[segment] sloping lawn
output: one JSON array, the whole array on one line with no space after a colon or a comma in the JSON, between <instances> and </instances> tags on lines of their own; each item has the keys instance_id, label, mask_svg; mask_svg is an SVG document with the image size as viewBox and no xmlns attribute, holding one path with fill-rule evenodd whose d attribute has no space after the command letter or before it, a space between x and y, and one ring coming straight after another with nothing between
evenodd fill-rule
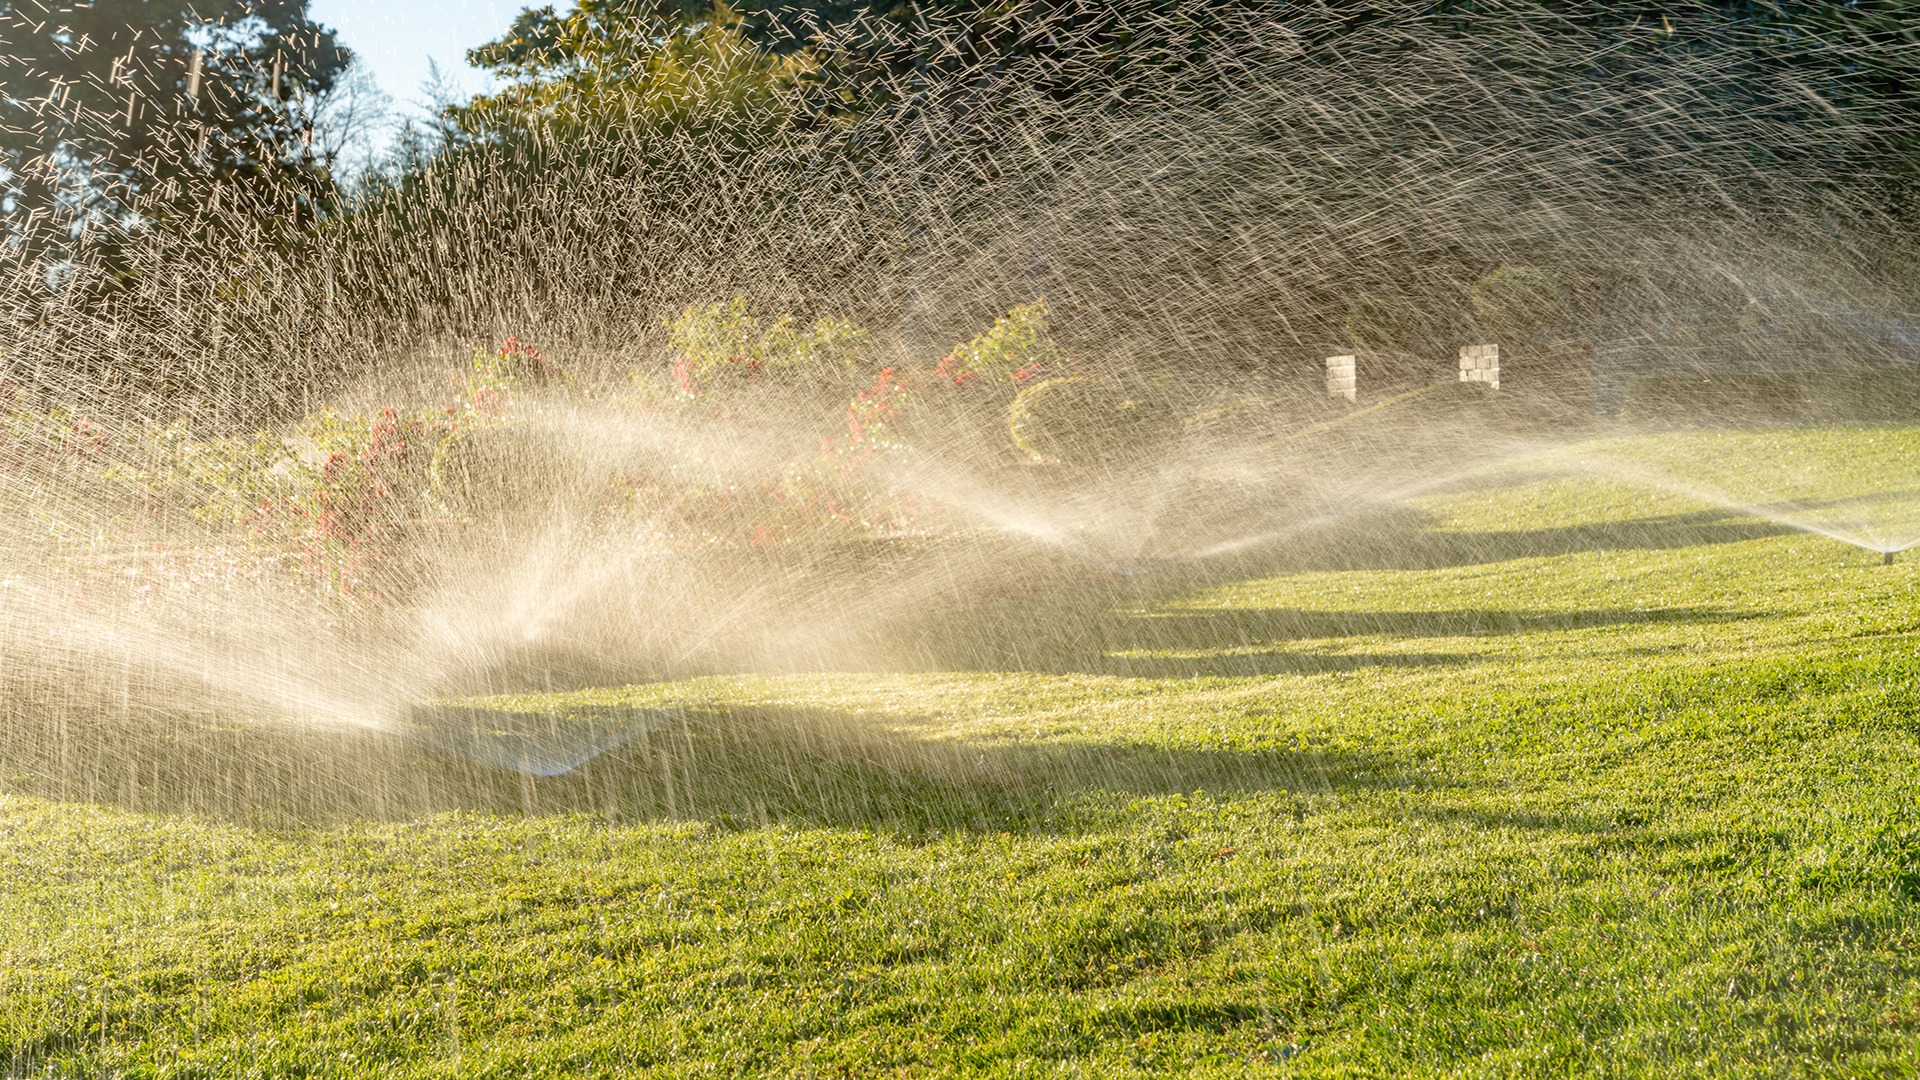
<instances>
[{"instance_id":1,"label":"sloping lawn","mask_svg":"<svg viewBox=\"0 0 1920 1080\"><path fill-rule=\"evenodd\" d=\"M35 1076L1326 1075L1914 1076L1920 1063L1920 570L1756 517L1622 484L1518 471L1481 480L1250 563L930 622L923 671L768 674L457 703L419 714L409 740L174 728L87 741L69 773L0 767L0 1076Z\"/></svg>"}]
</instances>

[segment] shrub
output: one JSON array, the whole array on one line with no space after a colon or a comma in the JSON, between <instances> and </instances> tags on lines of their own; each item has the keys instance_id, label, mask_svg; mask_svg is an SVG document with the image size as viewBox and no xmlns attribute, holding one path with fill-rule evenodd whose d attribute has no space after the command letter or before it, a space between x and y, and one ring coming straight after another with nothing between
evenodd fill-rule
<instances>
[{"instance_id":1,"label":"shrub","mask_svg":"<svg viewBox=\"0 0 1920 1080\"><path fill-rule=\"evenodd\" d=\"M384 602L399 584L391 574L402 546L414 533L422 516L430 509L430 464L439 445L459 429L460 417L442 412L402 413L391 407L371 416L345 416L325 412L307 423L301 434L326 457L316 466L310 464L293 474L298 484L285 498L262 502L251 521L256 535L288 544L299 551L301 567L308 577L343 600Z\"/></svg>"},{"instance_id":2,"label":"shrub","mask_svg":"<svg viewBox=\"0 0 1920 1080\"><path fill-rule=\"evenodd\" d=\"M473 347L466 384L468 409L486 412L495 411L518 384L549 385L568 383L570 379L531 344L509 335L497 350Z\"/></svg>"},{"instance_id":3,"label":"shrub","mask_svg":"<svg viewBox=\"0 0 1920 1080\"><path fill-rule=\"evenodd\" d=\"M1470 289L1470 298L1475 316L1482 328L1497 341L1525 342L1548 336L1567 321L1568 313L1567 296L1558 279L1547 271L1523 265L1503 265L1474 282Z\"/></svg>"},{"instance_id":4,"label":"shrub","mask_svg":"<svg viewBox=\"0 0 1920 1080\"><path fill-rule=\"evenodd\" d=\"M1349 339L1354 348L1364 353L1383 354L1416 354L1429 344L1434 332L1435 320L1417 301L1404 295L1373 293L1363 295L1352 302L1346 315L1345 328Z\"/></svg>"},{"instance_id":5,"label":"shrub","mask_svg":"<svg viewBox=\"0 0 1920 1080\"><path fill-rule=\"evenodd\" d=\"M963 378L971 374L996 385L1007 379L1021 386L1047 372L1065 370L1066 354L1051 336L1050 315L1045 299L1041 298L1015 307L996 319L992 327L969 341L954 347L936 370L952 378Z\"/></svg>"},{"instance_id":6,"label":"shrub","mask_svg":"<svg viewBox=\"0 0 1920 1080\"><path fill-rule=\"evenodd\" d=\"M683 396L694 397L723 378L750 378L766 373L824 381L856 371L869 339L865 332L844 319L821 319L804 328L786 313L766 322L748 312L746 298L736 297L729 301L688 307L666 324L669 346L674 355L673 374Z\"/></svg>"},{"instance_id":7,"label":"shrub","mask_svg":"<svg viewBox=\"0 0 1920 1080\"><path fill-rule=\"evenodd\" d=\"M821 469L794 469L782 491L783 535L813 511L818 525L851 525L870 533L918 532L939 519L940 512L910 492L894 491L872 465L879 456L909 451L937 461L964 447L970 467L979 465L978 449L1002 443L994 431L1006 423L1008 405L1022 389L1045 380L1049 373L1068 371L1066 353L1052 338L1044 299L1013 307L981 334L956 346L933 367L907 365L883 368L868 387L854 394L844 410L844 430L822 440Z\"/></svg>"},{"instance_id":8,"label":"shrub","mask_svg":"<svg viewBox=\"0 0 1920 1080\"><path fill-rule=\"evenodd\" d=\"M1008 411L1008 427L1015 445L1035 462L1088 466L1149 456L1163 449L1180 431L1179 419L1167 405L1138 396L1130 396L1096 379L1069 376L1040 381L1019 392Z\"/></svg>"},{"instance_id":9,"label":"shrub","mask_svg":"<svg viewBox=\"0 0 1920 1080\"><path fill-rule=\"evenodd\" d=\"M404 412L392 407L367 415L316 414L299 427L290 446L241 460L230 453L212 460L251 461L221 485L230 490L266 490L244 521L265 554L296 552L302 574L335 598L354 603L384 603L406 588L415 570L408 560L423 525L452 514L454 525L530 503L531 492L547 490L553 483L550 462L520 452L506 468L487 469L473 460L501 466L500 455L474 454L476 446L491 450L513 443L512 397L524 385L566 383L566 375L529 344L510 337L498 348L475 348L469 360L464 399L455 405ZM457 484L447 482L455 459L465 464Z\"/></svg>"}]
</instances>

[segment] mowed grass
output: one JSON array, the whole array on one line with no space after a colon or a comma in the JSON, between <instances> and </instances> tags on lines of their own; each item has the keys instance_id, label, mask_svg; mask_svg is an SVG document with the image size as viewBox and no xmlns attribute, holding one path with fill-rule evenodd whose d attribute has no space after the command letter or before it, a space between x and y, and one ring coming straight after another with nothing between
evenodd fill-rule
<instances>
[{"instance_id":1,"label":"mowed grass","mask_svg":"<svg viewBox=\"0 0 1920 1080\"><path fill-rule=\"evenodd\" d=\"M293 736L220 746L177 734L140 748L175 761L101 764L84 798L17 768L0 798L0 1076L1244 1075L1267 1076L1901 1076L1920 1072L1920 569L1677 495L1516 467L1225 572L930 622L923 670L740 676L467 703L425 717L438 753L332 743L289 765ZM568 754L593 759L564 776L532 777Z\"/></svg>"},{"instance_id":2,"label":"mowed grass","mask_svg":"<svg viewBox=\"0 0 1920 1080\"><path fill-rule=\"evenodd\" d=\"M1884 551L1920 544L1920 443L1908 427L1884 425L1784 426L1685 430L1584 442L1555 457L1572 464L1698 498L1743 504L1751 513L1781 518ZM1751 463L1766 463L1757 476Z\"/></svg>"}]
</instances>

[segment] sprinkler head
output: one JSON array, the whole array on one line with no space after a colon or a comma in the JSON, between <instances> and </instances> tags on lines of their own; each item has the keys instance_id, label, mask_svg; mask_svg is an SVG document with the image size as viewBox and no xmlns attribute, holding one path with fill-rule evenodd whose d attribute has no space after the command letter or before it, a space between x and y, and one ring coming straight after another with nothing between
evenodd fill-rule
<instances>
[{"instance_id":1,"label":"sprinkler head","mask_svg":"<svg viewBox=\"0 0 1920 1080\"><path fill-rule=\"evenodd\" d=\"M1888 551L1883 553L1883 565L1892 566L1895 561L1895 552Z\"/></svg>"}]
</instances>

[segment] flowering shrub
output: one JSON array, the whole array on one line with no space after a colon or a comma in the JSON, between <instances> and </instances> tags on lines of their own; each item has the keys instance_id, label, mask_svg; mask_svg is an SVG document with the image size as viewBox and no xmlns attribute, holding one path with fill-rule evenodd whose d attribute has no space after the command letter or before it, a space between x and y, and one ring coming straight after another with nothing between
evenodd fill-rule
<instances>
[{"instance_id":1,"label":"flowering shrub","mask_svg":"<svg viewBox=\"0 0 1920 1080\"><path fill-rule=\"evenodd\" d=\"M908 396L907 386L896 375L896 368L889 367L881 370L870 387L858 393L848 405L846 411L849 442L869 455L893 443L894 427L903 412Z\"/></svg>"},{"instance_id":2,"label":"flowering shrub","mask_svg":"<svg viewBox=\"0 0 1920 1080\"><path fill-rule=\"evenodd\" d=\"M211 576L280 580L347 607L376 607L404 600L445 567L437 560L464 547L477 557L502 524L539 526L561 505L587 525L688 550L920 532L941 525L943 512L900 481L932 463L977 468L983 448L1002 447L1003 460L1078 460L1096 436L1146 446L1158 414L1141 401L1114 398L1077 374L1050 333L1044 301L1017 306L935 363L862 368L868 335L845 320L760 319L739 300L687 309L667 326L675 351L671 380L653 380L657 393L600 399L597 406L653 415L634 427L648 452L598 460L577 455L571 435L543 425L523 407L528 391L570 382L536 347L515 338L475 348L456 376L458 395L431 407L390 407L362 414L322 411L284 432L206 438L183 425L105 427L68 411L31 409L0 387L0 494L45 521L50 553L91 589L96 578L126 589L198 588ZM785 459L731 452L730 434L771 418L813 434Z\"/></svg>"},{"instance_id":3,"label":"flowering shrub","mask_svg":"<svg viewBox=\"0 0 1920 1080\"><path fill-rule=\"evenodd\" d=\"M329 597L352 605L385 603L412 585L419 571L414 559L423 527L451 523L438 467L450 445L467 432L509 425L512 395L519 385L564 382L566 377L532 346L509 337L499 348L476 348L468 361L461 399L450 405L406 411L391 407L366 415L315 413L284 438L262 433L251 438L192 440L177 426L150 435L147 452L129 475L155 507L184 506L198 519L241 526L248 555L269 572L292 575Z\"/></svg>"},{"instance_id":4,"label":"flowering shrub","mask_svg":"<svg viewBox=\"0 0 1920 1080\"><path fill-rule=\"evenodd\" d=\"M101 501L96 493L105 489L123 447L100 425L63 407L45 411L33 409L10 387L0 384L0 505L21 516L0 538L10 547L39 546L44 557L57 558L99 547L99 538L116 524L87 503ZM111 507L115 517L126 511L117 503ZM2 555L12 564L14 551Z\"/></svg>"},{"instance_id":5,"label":"flowering shrub","mask_svg":"<svg viewBox=\"0 0 1920 1080\"><path fill-rule=\"evenodd\" d=\"M777 482L761 473L675 478L636 475L625 484L627 501L673 522L672 529L693 543L762 544L844 532L863 535L922 531L938 517L921 499L892 482L898 474L880 465L882 457L912 455L935 460L963 447L972 466L984 447L1005 446L1008 464L1017 459L1004 434L1005 410L1022 386L1067 368L1065 353L1051 337L1046 304L1039 300L1012 308L982 334L958 345L932 365L895 364L869 371L822 421L833 426L819 438L818 457L792 459ZM641 408L683 408L708 421L764 423L771 408L785 421L804 415L860 369L870 336L845 320L823 319L804 327L786 315L767 321L751 313L743 297L686 309L666 326L672 352L670 394L649 395L640 379ZM751 396L719 390L753 385Z\"/></svg>"},{"instance_id":6,"label":"flowering shrub","mask_svg":"<svg viewBox=\"0 0 1920 1080\"><path fill-rule=\"evenodd\" d=\"M248 524L255 534L270 543L286 543L298 551L302 571L310 580L343 599L382 602L402 583L395 579L393 557L430 507L431 463L439 447L463 422L457 414L426 412L403 415L390 407L371 417L342 417L327 413L309 422L304 433L326 457L298 471L299 484L282 500L261 502Z\"/></svg>"},{"instance_id":7,"label":"flowering shrub","mask_svg":"<svg viewBox=\"0 0 1920 1080\"><path fill-rule=\"evenodd\" d=\"M259 463L269 459L246 440L225 440L210 450L199 449L180 424L157 427L135 425L109 426L64 408L36 409L8 389L0 388L0 501L9 515L4 537L8 574L33 573L45 603L139 605L159 578L200 588L211 581L266 572L245 544L210 544L190 549L165 542L182 527L204 536L208 523L231 524L272 478L263 468L238 463L250 455Z\"/></svg>"},{"instance_id":8,"label":"flowering shrub","mask_svg":"<svg viewBox=\"0 0 1920 1080\"><path fill-rule=\"evenodd\" d=\"M909 383L923 381L903 376L897 367L883 368L869 387L855 394L845 407L846 429L841 439L822 438L820 470L790 470L782 498L803 512L811 505L824 511L824 523L850 525L866 531L887 533L916 530L919 523L898 498L891 496L881 478L871 475L870 464L879 454L903 449L907 432L903 423L920 396Z\"/></svg>"},{"instance_id":9,"label":"flowering shrub","mask_svg":"<svg viewBox=\"0 0 1920 1080\"><path fill-rule=\"evenodd\" d=\"M1052 337L1044 299L1011 308L983 333L954 347L934 365L889 367L880 371L872 384L854 395L845 409L846 431L841 437L821 440L832 515L871 533L919 532L940 523L941 511L910 491L901 491L887 483L888 476L874 466L882 455L912 453L922 463L937 462L962 448L968 469L993 462L980 451L1003 448L1001 463L1008 466L1019 460L1017 444L1006 441L1007 411L1023 388L1072 369L1065 352Z\"/></svg>"},{"instance_id":10,"label":"flowering shrub","mask_svg":"<svg viewBox=\"0 0 1920 1080\"><path fill-rule=\"evenodd\" d=\"M692 398L724 380L750 379L762 374L817 379L848 374L856 369L868 340L866 333L845 320L821 319L803 328L785 313L768 322L748 313L745 298L736 297L728 302L686 307L680 316L666 323L669 346L674 355L673 376L680 393Z\"/></svg>"},{"instance_id":11,"label":"flowering shrub","mask_svg":"<svg viewBox=\"0 0 1920 1080\"><path fill-rule=\"evenodd\" d=\"M571 381L532 345L509 335L497 350L475 347L469 360L464 407L468 412L488 416L498 415L517 384L550 385Z\"/></svg>"},{"instance_id":12,"label":"flowering shrub","mask_svg":"<svg viewBox=\"0 0 1920 1080\"><path fill-rule=\"evenodd\" d=\"M822 319L803 326L786 314L770 320L752 315L744 298L687 309L666 325L672 356L672 398L708 421L763 423L769 409L788 422L816 409L829 430L820 437L818 458L795 457L775 480L756 469L743 474L680 476L667 485L655 477L637 477L627 485L629 500L671 520L686 542L759 545L842 533L890 533L920 528L909 499L892 493L872 465L877 456L900 451L926 433L929 397L937 386L950 391L981 385L981 375L958 365L956 356L933 368L886 366L863 380L859 375L870 341L866 332L843 319ZM745 396L727 389L752 385L755 393ZM655 397L645 408L665 404Z\"/></svg>"},{"instance_id":13,"label":"flowering shrub","mask_svg":"<svg viewBox=\"0 0 1920 1080\"><path fill-rule=\"evenodd\" d=\"M1065 353L1051 336L1049 309L1044 299L1037 299L1027 304L1016 306L996 319L992 327L969 341L956 346L941 363L941 370L973 375L993 383L1007 381L1023 386L1049 371L1063 371L1067 366Z\"/></svg>"},{"instance_id":14,"label":"flowering shrub","mask_svg":"<svg viewBox=\"0 0 1920 1080\"><path fill-rule=\"evenodd\" d=\"M40 413L28 407L15 390L0 382L0 471L14 473L59 462L96 457L108 449L111 441L107 433L91 420L63 407Z\"/></svg>"}]
</instances>

